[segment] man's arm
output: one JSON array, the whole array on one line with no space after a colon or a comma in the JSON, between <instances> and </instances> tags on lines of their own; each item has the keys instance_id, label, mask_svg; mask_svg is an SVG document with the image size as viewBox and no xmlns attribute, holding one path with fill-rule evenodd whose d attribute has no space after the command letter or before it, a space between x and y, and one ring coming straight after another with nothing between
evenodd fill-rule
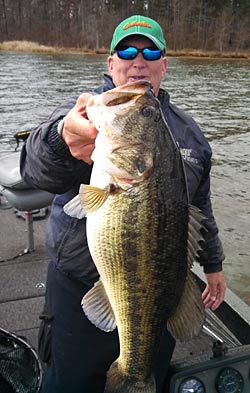
<instances>
[{"instance_id":1,"label":"man's arm","mask_svg":"<svg viewBox=\"0 0 250 393\"><path fill-rule=\"evenodd\" d=\"M203 232L204 238L203 250L200 254L199 262L203 266L207 281L207 284L202 296L205 307L214 310L221 304L224 299L226 288L226 284L222 269L222 263L225 257L223 251L222 245L218 235L218 229L212 210L210 195L210 170L211 167L210 162L204 174L203 180L200 185L191 203L200 208L206 217L204 224L206 231Z\"/></svg>"},{"instance_id":2,"label":"man's arm","mask_svg":"<svg viewBox=\"0 0 250 393\"><path fill-rule=\"evenodd\" d=\"M91 171L91 166L87 164L91 162L90 157L94 148L94 142L97 132L93 126L86 117L85 112L86 103L90 95L88 94L82 94L77 100L73 99L69 102L61 106L54 111L48 120L40 124L37 128L33 130L22 150L21 157L21 173L23 178L34 187L46 190L55 193L62 193L66 192L78 184L85 181L89 178ZM61 137L58 132L58 123L63 117L65 121Z\"/></svg>"}]
</instances>

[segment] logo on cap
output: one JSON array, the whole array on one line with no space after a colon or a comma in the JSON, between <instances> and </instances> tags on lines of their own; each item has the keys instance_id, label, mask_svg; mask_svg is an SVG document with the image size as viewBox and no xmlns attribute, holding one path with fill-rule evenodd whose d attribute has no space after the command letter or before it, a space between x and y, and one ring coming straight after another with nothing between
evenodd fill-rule
<instances>
[{"instance_id":1,"label":"logo on cap","mask_svg":"<svg viewBox=\"0 0 250 393\"><path fill-rule=\"evenodd\" d=\"M148 23L147 23L144 21L136 22L138 21L134 21L130 23L126 23L123 27L123 28L121 29L126 30L132 27L139 26L143 27L152 28L152 26Z\"/></svg>"}]
</instances>

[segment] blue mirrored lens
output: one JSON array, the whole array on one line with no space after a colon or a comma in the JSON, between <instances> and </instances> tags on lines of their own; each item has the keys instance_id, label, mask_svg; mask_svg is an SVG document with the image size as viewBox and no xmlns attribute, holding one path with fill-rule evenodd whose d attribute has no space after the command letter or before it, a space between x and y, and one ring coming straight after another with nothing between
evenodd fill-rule
<instances>
[{"instance_id":1,"label":"blue mirrored lens","mask_svg":"<svg viewBox=\"0 0 250 393\"><path fill-rule=\"evenodd\" d=\"M159 49L153 49L153 50L149 48L145 48L142 50L142 54L144 58L144 59L149 60L156 60L160 59L162 53L161 52Z\"/></svg>"},{"instance_id":2,"label":"blue mirrored lens","mask_svg":"<svg viewBox=\"0 0 250 393\"><path fill-rule=\"evenodd\" d=\"M118 57L124 60L131 60L136 58L139 53L142 53L142 55L144 59L149 61L156 60L160 59L160 58L162 54L161 50L157 49L147 48L139 49L135 47L131 46L129 47L122 48L116 50Z\"/></svg>"},{"instance_id":3,"label":"blue mirrored lens","mask_svg":"<svg viewBox=\"0 0 250 393\"><path fill-rule=\"evenodd\" d=\"M118 57L121 57L119 58L127 60L131 60L135 58L136 58L139 52L137 48L133 47L128 47L126 48L118 50L120 49L117 50Z\"/></svg>"}]
</instances>

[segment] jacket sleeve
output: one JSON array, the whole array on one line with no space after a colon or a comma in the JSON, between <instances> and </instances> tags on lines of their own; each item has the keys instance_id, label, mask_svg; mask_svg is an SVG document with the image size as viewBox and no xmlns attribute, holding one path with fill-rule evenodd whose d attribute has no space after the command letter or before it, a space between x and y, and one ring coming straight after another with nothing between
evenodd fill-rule
<instances>
[{"instance_id":1,"label":"jacket sleeve","mask_svg":"<svg viewBox=\"0 0 250 393\"><path fill-rule=\"evenodd\" d=\"M85 179L90 176L91 166L81 161L76 159L71 155L67 145L59 135L57 131L57 126L59 122L75 104L77 98L73 98L69 102L65 103L56 109L47 120L42 123L32 131L23 148L21 154L20 168L21 174L25 181L33 187L45 190L53 193L62 194L81 183Z\"/></svg>"},{"instance_id":2,"label":"jacket sleeve","mask_svg":"<svg viewBox=\"0 0 250 393\"><path fill-rule=\"evenodd\" d=\"M211 202L210 181L211 160L210 158L206 160L206 166L204 169L203 177L195 194L192 200L192 204L197 207L202 211L206 218L203 223L205 228L203 232L204 242L202 245L202 250L200 253L199 262L203 267L205 273L210 273L217 272L222 270L222 262L225 258L223 251L222 245L218 233L218 228L213 214Z\"/></svg>"}]
</instances>

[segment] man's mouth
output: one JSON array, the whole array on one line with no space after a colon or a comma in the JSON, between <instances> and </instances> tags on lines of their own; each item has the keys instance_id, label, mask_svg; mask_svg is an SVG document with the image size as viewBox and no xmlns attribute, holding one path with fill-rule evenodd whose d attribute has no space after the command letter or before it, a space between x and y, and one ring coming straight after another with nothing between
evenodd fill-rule
<instances>
[{"instance_id":1,"label":"man's mouth","mask_svg":"<svg viewBox=\"0 0 250 393\"><path fill-rule=\"evenodd\" d=\"M135 76L130 76L130 79L135 80L149 80L149 78L144 75L133 75Z\"/></svg>"}]
</instances>

